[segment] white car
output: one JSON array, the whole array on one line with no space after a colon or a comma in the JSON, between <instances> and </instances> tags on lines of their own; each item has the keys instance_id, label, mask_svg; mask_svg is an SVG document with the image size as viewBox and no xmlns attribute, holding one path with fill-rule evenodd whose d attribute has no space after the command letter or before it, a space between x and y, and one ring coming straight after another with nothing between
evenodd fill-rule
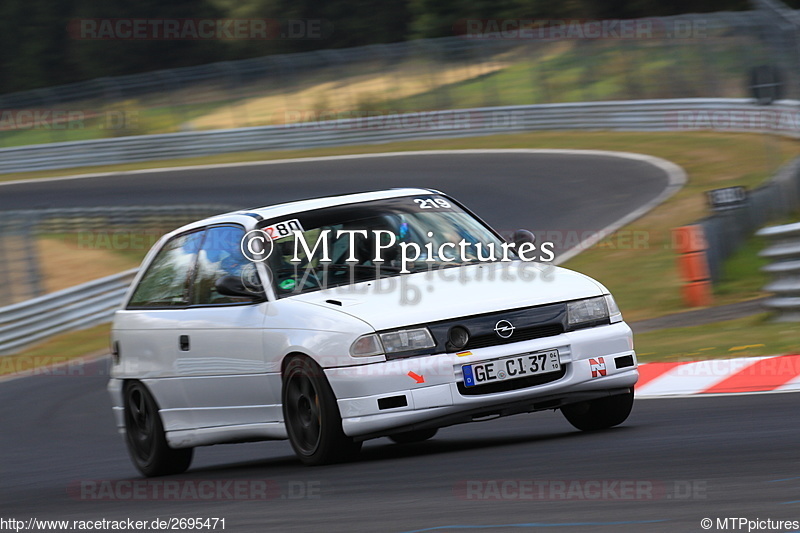
<instances>
[{"instance_id":1,"label":"white car","mask_svg":"<svg viewBox=\"0 0 800 533\"><path fill-rule=\"evenodd\" d=\"M399 189L306 200L221 215L187 225L166 235L151 249L114 320L112 332L112 376L109 386L116 421L137 468L148 477L183 472L190 466L194 446L288 438L299 459L310 466L343 460L358 452L364 440L386 436L401 444L432 438L439 427L520 413L559 408L570 423L582 430L604 429L624 422L631 411L638 371L631 333L607 288L587 276L542 262L553 258L549 243L536 244L531 233L519 230L511 244L454 199L436 190Z\"/></svg>"}]
</instances>

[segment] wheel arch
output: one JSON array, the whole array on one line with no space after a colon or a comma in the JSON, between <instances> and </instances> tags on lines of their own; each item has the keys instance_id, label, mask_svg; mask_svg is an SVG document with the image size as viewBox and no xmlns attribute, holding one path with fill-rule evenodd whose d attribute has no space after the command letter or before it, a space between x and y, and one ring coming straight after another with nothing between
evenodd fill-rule
<instances>
[{"instance_id":1,"label":"wheel arch","mask_svg":"<svg viewBox=\"0 0 800 533\"><path fill-rule=\"evenodd\" d=\"M316 365L322 368L316 360L310 355L304 352L299 351L295 350L284 355L281 361L281 377L284 378L287 366L290 360L296 357L307 359L312 362Z\"/></svg>"},{"instance_id":2,"label":"wheel arch","mask_svg":"<svg viewBox=\"0 0 800 533\"><path fill-rule=\"evenodd\" d=\"M159 399L155 393L153 388L144 380L137 378L124 378L122 381L121 393L122 391L122 407L125 408L127 400L127 391L130 386L135 383L140 385L147 391L155 405L157 413L163 425L163 418L161 414L161 405Z\"/></svg>"}]
</instances>

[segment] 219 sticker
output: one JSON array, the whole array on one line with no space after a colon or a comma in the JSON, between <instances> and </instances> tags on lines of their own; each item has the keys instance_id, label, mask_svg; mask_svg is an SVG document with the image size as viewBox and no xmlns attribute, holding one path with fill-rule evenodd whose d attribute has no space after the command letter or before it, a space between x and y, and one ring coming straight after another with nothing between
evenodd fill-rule
<instances>
[{"instance_id":1,"label":"219 sticker","mask_svg":"<svg viewBox=\"0 0 800 533\"><path fill-rule=\"evenodd\" d=\"M445 209L453 207L448 201L443 198L436 197L438 198L414 198L413 201L418 204L421 209Z\"/></svg>"}]
</instances>

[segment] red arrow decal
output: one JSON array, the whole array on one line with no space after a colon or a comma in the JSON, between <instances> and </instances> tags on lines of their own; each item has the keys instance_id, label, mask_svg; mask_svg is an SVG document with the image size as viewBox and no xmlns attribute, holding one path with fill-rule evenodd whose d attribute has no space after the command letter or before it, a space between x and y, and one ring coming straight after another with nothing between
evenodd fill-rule
<instances>
[{"instance_id":1,"label":"red arrow decal","mask_svg":"<svg viewBox=\"0 0 800 533\"><path fill-rule=\"evenodd\" d=\"M423 376L417 374L412 371L409 371L407 375L413 379L419 384L420 383L424 383L425 381Z\"/></svg>"}]
</instances>

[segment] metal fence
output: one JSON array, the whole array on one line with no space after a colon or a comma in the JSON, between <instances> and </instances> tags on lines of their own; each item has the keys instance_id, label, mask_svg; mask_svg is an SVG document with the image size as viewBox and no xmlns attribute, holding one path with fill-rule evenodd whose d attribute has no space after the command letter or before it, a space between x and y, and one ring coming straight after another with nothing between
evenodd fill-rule
<instances>
[{"instance_id":1,"label":"metal fence","mask_svg":"<svg viewBox=\"0 0 800 533\"><path fill-rule=\"evenodd\" d=\"M800 158L796 158L784 167L766 184L750 192L746 204L741 207L720 212L698 222L703 228L708 246L706 253L712 282L718 282L723 274L723 263L749 238L760 228L772 221L797 213L800 208Z\"/></svg>"},{"instance_id":2,"label":"metal fence","mask_svg":"<svg viewBox=\"0 0 800 533\"><path fill-rule=\"evenodd\" d=\"M800 101L784 100L771 106L758 106L750 99L694 98L682 99L565 103L437 111L302 123L288 125L154 135L39 145L0 149L0 173L102 165L178 158L245 151L298 149L314 147L354 145L435 138L447 138L545 130L695 131L702 130L764 132L800 137Z\"/></svg>"},{"instance_id":3,"label":"metal fence","mask_svg":"<svg viewBox=\"0 0 800 533\"><path fill-rule=\"evenodd\" d=\"M70 208L6 211L0 212L0 306L12 304L53 292L64 287L54 286L54 278L65 278L60 274L69 255L79 259L79 264L66 280L83 278L81 270L87 271L87 276L104 271L104 262L108 261L112 266L122 263L135 266L158 238L165 233L190 222L235 209L231 206L211 205L181 205L177 206L121 206L97 208ZM74 281L69 285L75 285L80 281ZM90 256L87 251L96 252Z\"/></svg>"},{"instance_id":4,"label":"metal fence","mask_svg":"<svg viewBox=\"0 0 800 533\"><path fill-rule=\"evenodd\" d=\"M441 110L550 103L705 97L746 97L750 69L761 64L779 65L787 79L787 98L800 98L796 28L772 9L747 12L698 14L634 21L635 34L612 33L593 37L586 28L568 26L559 32L549 25L544 33L500 32L354 48L272 56L89 81L0 96L0 147L139 135L252 127Z\"/></svg>"},{"instance_id":5,"label":"metal fence","mask_svg":"<svg viewBox=\"0 0 800 533\"><path fill-rule=\"evenodd\" d=\"M782 321L800 322L800 223L768 227L759 231L758 235L767 238L771 244L758 255L773 261L761 269L771 275L772 279L763 289L774 295L764 302L764 306L777 312L775 320Z\"/></svg>"},{"instance_id":6,"label":"metal fence","mask_svg":"<svg viewBox=\"0 0 800 533\"><path fill-rule=\"evenodd\" d=\"M0 355L12 353L23 347L64 332L86 328L110 321L115 310L119 307L123 297L138 269L132 269L123 272L20 303L0 308Z\"/></svg>"}]
</instances>

